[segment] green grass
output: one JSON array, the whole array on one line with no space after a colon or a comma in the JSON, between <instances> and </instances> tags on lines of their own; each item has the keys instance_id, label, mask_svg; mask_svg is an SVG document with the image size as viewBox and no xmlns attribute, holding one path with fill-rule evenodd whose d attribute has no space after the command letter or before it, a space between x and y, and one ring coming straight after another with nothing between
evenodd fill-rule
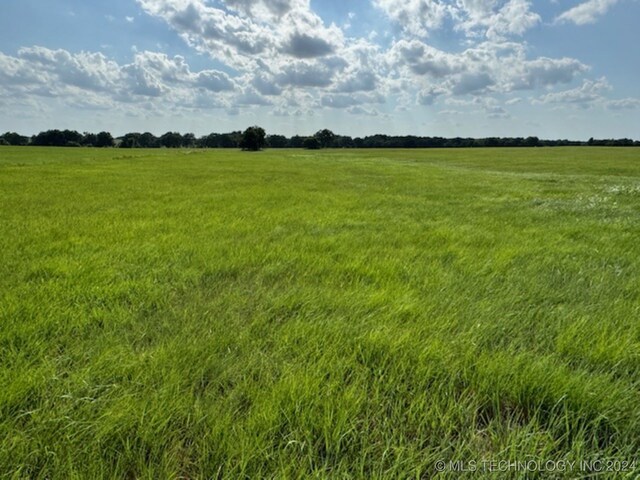
<instances>
[{"instance_id":1,"label":"green grass","mask_svg":"<svg viewBox=\"0 0 640 480\"><path fill-rule=\"evenodd\" d=\"M431 478L435 461L633 459L640 449L640 149L565 148L473 150L271 151L264 152L5 148L0 148L0 478ZM489 475L493 478L524 478L522 471ZM439 478L466 478L449 470Z\"/></svg>"}]
</instances>

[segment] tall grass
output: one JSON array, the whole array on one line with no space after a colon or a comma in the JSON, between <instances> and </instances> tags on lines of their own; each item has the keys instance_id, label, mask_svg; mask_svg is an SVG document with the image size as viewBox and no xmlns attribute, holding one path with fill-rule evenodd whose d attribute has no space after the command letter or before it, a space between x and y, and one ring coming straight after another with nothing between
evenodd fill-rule
<instances>
[{"instance_id":1,"label":"tall grass","mask_svg":"<svg viewBox=\"0 0 640 480\"><path fill-rule=\"evenodd\" d=\"M254 154L224 151L142 151L0 148L0 476L13 478L432 478L435 461L633 459L640 448L640 268L640 152L636 149L514 149L478 150L268 151ZM476 478L478 474L447 471L440 478ZM557 475L576 479L577 471ZM503 475L522 478L522 471Z\"/></svg>"}]
</instances>

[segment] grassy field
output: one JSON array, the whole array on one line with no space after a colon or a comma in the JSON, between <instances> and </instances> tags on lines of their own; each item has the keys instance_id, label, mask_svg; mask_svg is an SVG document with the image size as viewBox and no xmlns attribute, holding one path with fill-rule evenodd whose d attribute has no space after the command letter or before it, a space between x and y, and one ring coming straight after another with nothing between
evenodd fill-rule
<instances>
[{"instance_id":1,"label":"grassy field","mask_svg":"<svg viewBox=\"0 0 640 480\"><path fill-rule=\"evenodd\" d=\"M273 150L257 153L209 151L50 149L0 147L0 478L432 478L436 462L527 461L634 460L640 448L640 149L580 148L334 151ZM450 465L437 478L524 478L523 472L452 472ZM556 478L581 478L577 465ZM628 468L620 477L637 478L640 465Z\"/></svg>"}]
</instances>

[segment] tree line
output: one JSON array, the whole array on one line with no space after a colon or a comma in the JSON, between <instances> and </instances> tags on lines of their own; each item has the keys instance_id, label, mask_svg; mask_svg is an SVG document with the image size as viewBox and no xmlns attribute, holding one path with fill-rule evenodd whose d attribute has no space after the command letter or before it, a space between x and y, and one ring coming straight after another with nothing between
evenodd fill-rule
<instances>
[{"instance_id":1,"label":"tree line","mask_svg":"<svg viewBox=\"0 0 640 480\"><path fill-rule=\"evenodd\" d=\"M418 136L393 136L381 134L355 138L335 134L330 130L324 129L311 136L302 136L266 135L261 127L248 127L244 132L214 133L198 137L192 133L168 132L160 136L147 132L143 133L133 132L114 138L110 132L88 133L80 133L74 130L48 130L29 137L10 132L0 135L0 145L28 146L101 147L136 148L241 148L245 150L258 150L262 148L305 148L309 149L332 148L460 148L570 146L640 146L640 142L628 138L614 139L597 139L591 138L587 141L563 140L544 140L534 136L526 137L491 137L481 138L457 137L453 138Z\"/></svg>"}]
</instances>

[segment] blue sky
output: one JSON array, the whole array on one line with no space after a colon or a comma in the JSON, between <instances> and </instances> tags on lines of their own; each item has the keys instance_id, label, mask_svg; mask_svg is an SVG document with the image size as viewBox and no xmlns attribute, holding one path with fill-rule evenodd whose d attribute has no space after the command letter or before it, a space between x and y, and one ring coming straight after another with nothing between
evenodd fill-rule
<instances>
[{"instance_id":1,"label":"blue sky","mask_svg":"<svg viewBox=\"0 0 640 480\"><path fill-rule=\"evenodd\" d=\"M619 0L387 0L113 0L109 2L88 2L84 0L4 0L0 26L0 130L31 134L48 128L68 128L83 131L108 130L118 135L131 131L150 131L158 135L169 130L202 134L242 129L256 123L271 133L308 135L324 127L352 137L380 133L438 136L539 136L545 138L640 137L640 28L640 0Z\"/></svg>"}]
</instances>

